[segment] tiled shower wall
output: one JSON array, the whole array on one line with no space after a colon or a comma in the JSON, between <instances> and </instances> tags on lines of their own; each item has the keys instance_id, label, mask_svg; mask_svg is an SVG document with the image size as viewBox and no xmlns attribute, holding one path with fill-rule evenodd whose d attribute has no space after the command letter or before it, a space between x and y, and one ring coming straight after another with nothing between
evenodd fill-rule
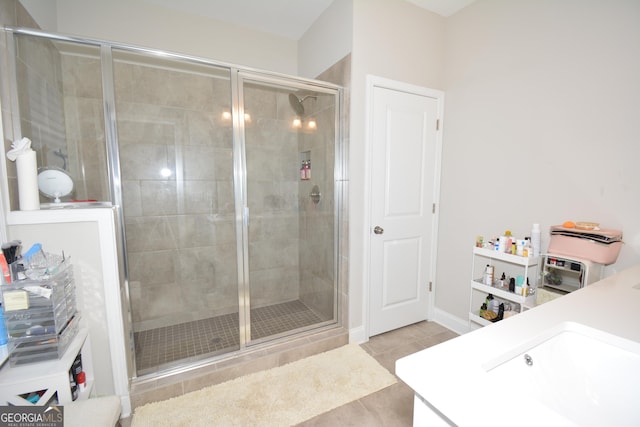
<instances>
[{"instance_id":1,"label":"tiled shower wall","mask_svg":"<svg viewBox=\"0 0 640 427\"><path fill-rule=\"evenodd\" d=\"M158 69L123 63L115 67L121 156L125 193L125 212L131 276L131 293L138 330L229 313L237 311L236 247L234 217L231 123L221 119L223 111L229 111L229 84L227 80ZM249 268L251 309L300 298L300 248L305 242L300 239L299 218L299 133L291 128L292 110L288 103L288 91L248 83L244 88L245 130L249 219ZM182 172L182 179L160 177L158 171L163 167ZM333 234L328 232L329 240L324 252L333 250ZM331 182L328 198L333 198ZM324 161L315 169L321 171ZM332 308L327 318L334 317ZM334 126L331 120L324 124ZM323 254L322 259L332 258Z\"/></svg>"},{"instance_id":2,"label":"tiled shower wall","mask_svg":"<svg viewBox=\"0 0 640 427\"><path fill-rule=\"evenodd\" d=\"M75 188L73 197L80 200L87 200L110 201L106 154L106 138L104 126L104 117L102 89L102 75L99 57L99 47L85 47L83 56L68 53L60 55L61 59L66 132L67 138L66 149L68 150L70 170L74 178Z\"/></svg>"},{"instance_id":3,"label":"tiled shower wall","mask_svg":"<svg viewBox=\"0 0 640 427\"><path fill-rule=\"evenodd\" d=\"M222 119L222 111L230 111L229 80L122 62L115 65L116 102L130 278L130 292L136 329L141 330L235 312L238 304L233 182L231 123ZM297 165L296 134L281 132L289 123L280 117L287 96L254 89L246 91L246 108L253 116L246 126L250 183L249 204L251 212L250 241L250 267L252 308L298 299L298 238L297 219L297 174L292 165ZM71 107L71 117L94 118L90 92L99 102L100 82L87 83L74 78L69 92L85 94L66 104ZM65 56L65 71L72 76L94 76L94 65L89 58ZM159 173L164 167L174 172L171 177L163 177Z\"/></svg>"},{"instance_id":4,"label":"tiled shower wall","mask_svg":"<svg viewBox=\"0 0 640 427\"><path fill-rule=\"evenodd\" d=\"M138 330L234 312L237 308L236 246L234 233L231 131L230 123L220 119L228 105L229 89L227 80L190 75L187 84L182 73L118 63L115 70L121 156L125 193L125 212L131 276L131 293ZM320 130L312 135L291 129L292 110L288 103L288 92L249 84L244 87L244 106L249 118L245 121L249 220L249 263L251 308L255 308L301 298L327 320L334 317L334 224L333 165L335 136L332 99L321 103L315 112ZM302 151L311 151L315 159L313 180L300 182L298 168ZM175 166L184 171L181 183L158 176L159 168ZM324 200L317 206L310 204L308 194L313 183L320 183ZM123 86L123 82L145 82L141 84Z\"/></svg>"},{"instance_id":5,"label":"tiled shower wall","mask_svg":"<svg viewBox=\"0 0 640 427\"><path fill-rule=\"evenodd\" d=\"M236 248L234 209L231 122L222 120L222 111L230 111L230 91L228 79L147 66L129 62L117 62L115 68L116 104L123 188L124 208L130 276L130 293L135 330L142 330L236 312L238 307ZM160 173L165 168L172 174L166 177Z\"/></svg>"},{"instance_id":6,"label":"tiled shower wall","mask_svg":"<svg viewBox=\"0 0 640 427\"><path fill-rule=\"evenodd\" d=\"M291 126L294 113L288 102L288 91L247 82L244 87L244 101L245 113L249 114L251 120L245 120L245 138L247 169L247 193L249 212L249 272L251 309L299 299L300 252L298 183L299 179L298 134Z\"/></svg>"},{"instance_id":7,"label":"tiled shower wall","mask_svg":"<svg viewBox=\"0 0 640 427\"><path fill-rule=\"evenodd\" d=\"M335 128L335 100L333 96L324 96L319 94L317 100L312 100L307 105L315 107L309 111L309 116L315 118L317 125L317 131L301 133L299 139L299 149L302 157L308 157L311 162L311 179L299 182L300 216L300 299L324 319L328 320L334 318L335 282L335 266L334 247L336 240L335 226L336 218L334 214L335 202L335 174L335 143L337 132ZM321 195L318 204L314 203L310 195L316 185Z\"/></svg>"}]
</instances>

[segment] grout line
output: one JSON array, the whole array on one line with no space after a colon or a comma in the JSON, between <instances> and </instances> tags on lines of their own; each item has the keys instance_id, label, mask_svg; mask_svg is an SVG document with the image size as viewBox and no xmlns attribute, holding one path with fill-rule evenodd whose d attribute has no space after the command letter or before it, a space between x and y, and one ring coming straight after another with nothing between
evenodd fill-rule
<instances>
[{"instance_id":1,"label":"grout line","mask_svg":"<svg viewBox=\"0 0 640 427\"><path fill-rule=\"evenodd\" d=\"M135 333L136 362L139 372L159 368L161 364L169 363L196 356L222 351L226 348L238 348L239 340L237 314L228 314L221 316L178 324ZM251 310L253 339L258 339L281 333L285 331L318 323L322 320L299 300L283 303ZM219 338L219 341L212 341Z\"/></svg>"}]
</instances>

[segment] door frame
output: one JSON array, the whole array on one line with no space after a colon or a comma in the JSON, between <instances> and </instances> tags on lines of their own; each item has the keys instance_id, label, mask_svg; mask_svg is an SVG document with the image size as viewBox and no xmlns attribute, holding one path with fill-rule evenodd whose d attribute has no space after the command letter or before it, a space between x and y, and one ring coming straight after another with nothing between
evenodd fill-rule
<instances>
[{"instance_id":1,"label":"door frame","mask_svg":"<svg viewBox=\"0 0 640 427\"><path fill-rule=\"evenodd\" d=\"M433 198L435 206L433 220L431 225L432 233L429 281L432 285L428 305L427 320L433 319L434 301L436 290L436 271L440 194L440 183L442 156L443 115L444 109L444 93L445 92L373 75L366 75L365 111L365 133L364 198L364 233L363 246L364 250L363 287L363 301L362 301L364 341L368 341L370 334L370 296L371 262L371 230L373 226L371 220L372 198L372 166L373 160L374 88L383 88L437 99L437 117L439 124L436 136L433 193Z\"/></svg>"}]
</instances>

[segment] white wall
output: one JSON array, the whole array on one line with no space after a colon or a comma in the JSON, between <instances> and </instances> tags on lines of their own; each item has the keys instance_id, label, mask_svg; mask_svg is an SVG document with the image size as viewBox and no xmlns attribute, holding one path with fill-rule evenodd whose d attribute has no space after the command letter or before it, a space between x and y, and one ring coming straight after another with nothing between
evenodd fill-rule
<instances>
[{"instance_id":1,"label":"white wall","mask_svg":"<svg viewBox=\"0 0 640 427\"><path fill-rule=\"evenodd\" d=\"M467 319L471 249L477 235L494 236L508 229L521 236L528 234L534 221L542 224L544 249L548 244L548 228L567 220L600 222L604 227L623 230L626 243L616 264L607 268L607 275L640 262L640 142L640 3L636 0L480 0L447 20L445 89L446 93L436 306L462 319Z\"/></svg>"},{"instance_id":2,"label":"white wall","mask_svg":"<svg viewBox=\"0 0 640 427\"><path fill-rule=\"evenodd\" d=\"M187 14L164 8L139 0L57 0L57 32L113 41L192 55L224 62L289 74L297 74L297 41L286 38L252 30L197 15Z\"/></svg>"},{"instance_id":3,"label":"white wall","mask_svg":"<svg viewBox=\"0 0 640 427\"><path fill-rule=\"evenodd\" d=\"M20 2L42 29L46 28L48 31L57 32L57 0L42 1L40 0L20 0Z\"/></svg>"},{"instance_id":4,"label":"white wall","mask_svg":"<svg viewBox=\"0 0 640 427\"><path fill-rule=\"evenodd\" d=\"M352 42L352 0L335 0L298 41L247 29L239 26L192 15L182 14L139 0L106 2L94 0L19 0L45 31L58 32L167 50L200 56L215 60L311 78L315 77L351 52ZM168 19L177 19L173 25L159 26ZM127 17L123 25L119 24L122 18L116 15ZM107 20L112 18L116 19L118 26Z\"/></svg>"},{"instance_id":5,"label":"white wall","mask_svg":"<svg viewBox=\"0 0 640 427\"><path fill-rule=\"evenodd\" d=\"M352 49L353 0L335 0L331 4L298 41L298 75L307 78L314 78L350 53Z\"/></svg>"},{"instance_id":6,"label":"white wall","mask_svg":"<svg viewBox=\"0 0 640 427\"><path fill-rule=\"evenodd\" d=\"M365 94L367 74L405 82L434 89L442 89L444 84L443 66L444 49L444 18L406 2L391 0L353 0L354 7L353 16L352 88L351 97L351 132L349 156L349 242L350 246L349 299L349 328L354 339L362 338L362 328L365 323L363 307L365 290L365 253L364 246L370 235L367 224L363 219L367 216L365 170L364 160L367 156L365 136Z\"/></svg>"}]
</instances>

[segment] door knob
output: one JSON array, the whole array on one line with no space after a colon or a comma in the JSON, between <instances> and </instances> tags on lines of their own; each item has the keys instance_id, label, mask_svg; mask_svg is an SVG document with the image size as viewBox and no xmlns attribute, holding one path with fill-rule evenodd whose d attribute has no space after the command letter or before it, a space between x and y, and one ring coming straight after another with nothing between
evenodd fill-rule
<instances>
[{"instance_id":1,"label":"door knob","mask_svg":"<svg viewBox=\"0 0 640 427\"><path fill-rule=\"evenodd\" d=\"M375 234L382 234L384 233L384 229L383 228L379 226L375 226L373 231L374 231Z\"/></svg>"}]
</instances>

